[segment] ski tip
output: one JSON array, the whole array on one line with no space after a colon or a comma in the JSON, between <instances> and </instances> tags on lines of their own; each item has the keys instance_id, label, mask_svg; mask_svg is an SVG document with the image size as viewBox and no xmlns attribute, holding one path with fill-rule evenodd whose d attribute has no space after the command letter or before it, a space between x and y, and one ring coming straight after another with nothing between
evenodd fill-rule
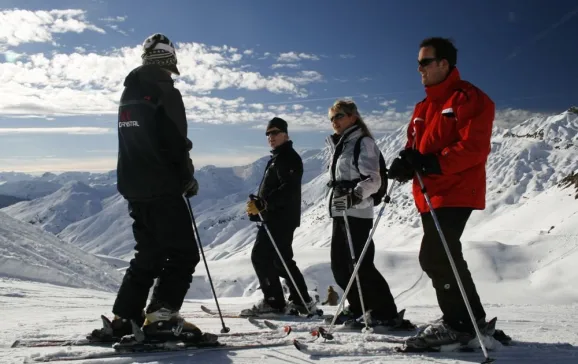
<instances>
[{"instance_id":1,"label":"ski tip","mask_svg":"<svg viewBox=\"0 0 578 364\"><path fill-rule=\"evenodd\" d=\"M20 344L20 340L15 340L13 344L9 347L14 348L15 348L19 346Z\"/></svg>"},{"instance_id":2,"label":"ski tip","mask_svg":"<svg viewBox=\"0 0 578 364\"><path fill-rule=\"evenodd\" d=\"M295 346L297 350L301 351L302 349L302 344L296 339L293 340L293 345Z\"/></svg>"}]
</instances>

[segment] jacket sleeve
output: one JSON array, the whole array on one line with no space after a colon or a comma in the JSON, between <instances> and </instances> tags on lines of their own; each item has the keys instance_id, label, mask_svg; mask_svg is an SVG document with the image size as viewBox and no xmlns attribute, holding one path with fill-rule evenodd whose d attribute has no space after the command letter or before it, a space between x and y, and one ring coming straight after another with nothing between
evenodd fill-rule
<instances>
[{"instance_id":1,"label":"jacket sleeve","mask_svg":"<svg viewBox=\"0 0 578 364\"><path fill-rule=\"evenodd\" d=\"M187 136L187 125L186 114L182 96L179 90L174 88L172 80L168 81L159 81L158 84L161 90L160 100L167 117L174 127L172 129L177 131L170 134L167 144L169 151L169 155L176 166L185 185L190 181L194 173L194 167L191 159L189 153L192 148L192 143Z\"/></svg>"},{"instance_id":2,"label":"jacket sleeve","mask_svg":"<svg viewBox=\"0 0 578 364\"><path fill-rule=\"evenodd\" d=\"M267 203L267 209L271 211L281 208L292 203L295 195L292 191L298 190L301 186L303 171L303 164L298 154L291 154L288 158L284 159L282 163L277 163L276 168L277 176L280 182L279 188L273 190L266 196L264 198Z\"/></svg>"},{"instance_id":3,"label":"jacket sleeve","mask_svg":"<svg viewBox=\"0 0 578 364\"><path fill-rule=\"evenodd\" d=\"M359 173L367 178L360 181L355 188L356 193L361 195L362 199L366 199L379 190L381 183L381 177L379 171L379 149L373 139L365 136L361 141L359 158L358 161L358 165Z\"/></svg>"},{"instance_id":4,"label":"jacket sleeve","mask_svg":"<svg viewBox=\"0 0 578 364\"><path fill-rule=\"evenodd\" d=\"M495 112L495 103L479 89L472 87L465 94L461 94L457 100L455 113L456 117L456 128L458 136L458 141L444 148L437 155L441 168L442 174L455 174L461 172L486 161L491 149L491 136Z\"/></svg>"}]
</instances>

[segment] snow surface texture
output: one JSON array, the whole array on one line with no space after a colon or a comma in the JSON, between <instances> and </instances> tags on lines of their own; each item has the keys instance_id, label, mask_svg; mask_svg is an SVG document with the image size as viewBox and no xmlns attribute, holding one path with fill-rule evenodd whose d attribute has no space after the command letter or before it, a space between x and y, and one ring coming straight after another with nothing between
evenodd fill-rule
<instances>
[{"instance_id":1,"label":"snow surface texture","mask_svg":"<svg viewBox=\"0 0 578 364\"><path fill-rule=\"evenodd\" d=\"M87 289L77 289L5 279L0 279L0 302L4 315L0 332L0 364L34 363L57 355L89 354L109 351L112 349L88 347L9 348L15 339L77 339L101 325L99 315L108 314L114 298L113 294ZM299 352L290 344L293 339L309 339L308 331L322 325L319 319L293 319L289 321L270 320L280 325L290 324L294 331L285 340L288 344L282 347L238 351L159 353L98 360L80 360L79 363L96 364L121 364L138 363L159 364L210 363L214 364L337 363L407 363L411 364L432 363L463 364L480 363L483 358L482 352L468 353L401 354L392 352L395 344L385 343L383 335L335 332L335 342L325 342L321 339L309 346L312 353ZM567 364L576 363L578 359L578 335L575 329L578 324L577 305L539 305L526 303L522 305L503 304L486 306L499 315L498 326L514 337L515 345L508 347L497 346L489 355L499 363L520 364L541 364L546 363ZM201 303L215 309L214 301L190 300L184 303L181 313L205 331L219 334L221 327L219 319L203 313L200 309ZM225 318L225 324L231 329L231 333L248 332L266 333L267 329L259 329L245 319ZM417 323L427 323L438 314L436 306L426 305L412 311L412 320ZM249 298L229 298L221 300L221 309L227 313L236 312L252 303ZM256 341L266 341L261 334L244 339L224 338L219 341L226 343L232 341L252 343ZM335 307L321 306L326 313L334 313Z\"/></svg>"},{"instance_id":2,"label":"snow surface texture","mask_svg":"<svg viewBox=\"0 0 578 364\"><path fill-rule=\"evenodd\" d=\"M109 291L116 290L123 276L110 265L72 245L66 243L58 239L53 235L30 225L14 219L0 211L0 277L9 277L41 282L46 282L75 287L84 287Z\"/></svg>"}]
</instances>

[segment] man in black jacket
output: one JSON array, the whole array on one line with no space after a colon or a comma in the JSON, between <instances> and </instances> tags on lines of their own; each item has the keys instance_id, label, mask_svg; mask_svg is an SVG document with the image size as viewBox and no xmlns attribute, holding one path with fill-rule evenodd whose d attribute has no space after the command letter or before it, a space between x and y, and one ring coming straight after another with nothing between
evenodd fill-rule
<instances>
[{"instance_id":1,"label":"man in black jacket","mask_svg":"<svg viewBox=\"0 0 578 364\"><path fill-rule=\"evenodd\" d=\"M265 298L251 309L243 310L242 315L257 315L265 313L283 313L290 310L296 310L302 313L312 312L316 311L315 301L309 296L304 278L293 258L292 242L295 229L300 225L301 207L301 183L303 172L303 164L300 156L293 148L293 142L289 140L286 120L275 117L269 123L266 130L266 134L271 149L272 157L268 162L259 189L258 195L247 202L247 212L251 221L260 221L259 212L263 218L270 232L297 287L294 286L269 237L262 223L259 228L251 259ZM288 306L285 299L279 277L283 277L288 282L290 293ZM305 301L300 300L299 292Z\"/></svg>"},{"instance_id":2,"label":"man in black jacket","mask_svg":"<svg viewBox=\"0 0 578 364\"><path fill-rule=\"evenodd\" d=\"M143 64L130 72L125 80L118 113L118 142L117 187L119 192L128 202L130 216L133 220L133 233L136 241L135 254L126 272L113 307L115 318L112 322L112 332L106 329L96 330L92 335L111 340L132 333L130 320L142 326L146 335L162 334L176 325L183 325L179 312L192 280L192 275L200 259L193 231L191 218L186 199L197 194L199 186L193 175L194 168L188 152L192 149L192 143L187 136L187 121L182 97L178 89L174 88L171 72L179 76L175 51L172 42L163 34L154 34L145 40L142 53ZM201 332L193 324L185 323L183 331ZM148 296L155 279L157 280L150 303L144 312Z\"/></svg>"}]
</instances>

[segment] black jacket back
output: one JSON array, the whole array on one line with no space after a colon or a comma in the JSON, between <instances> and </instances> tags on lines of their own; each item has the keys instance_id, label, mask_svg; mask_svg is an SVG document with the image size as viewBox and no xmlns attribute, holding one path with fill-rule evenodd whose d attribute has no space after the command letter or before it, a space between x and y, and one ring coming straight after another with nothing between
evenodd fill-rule
<instances>
[{"instance_id":1,"label":"black jacket back","mask_svg":"<svg viewBox=\"0 0 578 364\"><path fill-rule=\"evenodd\" d=\"M259 189L258 196L267 201L267 208L262 217L267 221L278 221L297 227L300 225L301 209L301 187L303 172L303 164L300 155L294 150L292 141L288 141L272 151L272 157L268 162Z\"/></svg>"},{"instance_id":2,"label":"black jacket back","mask_svg":"<svg viewBox=\"0 0 578 364\"><path fill-rule=\"evenodd\" d=\"M128 200L137 201L153 200L165 197L183 195L186 184L193 178L194 168L188 152L192 149L192 143L187 137L187 126L186 115L181 93L175 88L170 74L157 65L143 65L130 72L124 83L125 88L121 97L118 115L118 139L117 188L120 194Z\"/></svg>"}]
</instances>

